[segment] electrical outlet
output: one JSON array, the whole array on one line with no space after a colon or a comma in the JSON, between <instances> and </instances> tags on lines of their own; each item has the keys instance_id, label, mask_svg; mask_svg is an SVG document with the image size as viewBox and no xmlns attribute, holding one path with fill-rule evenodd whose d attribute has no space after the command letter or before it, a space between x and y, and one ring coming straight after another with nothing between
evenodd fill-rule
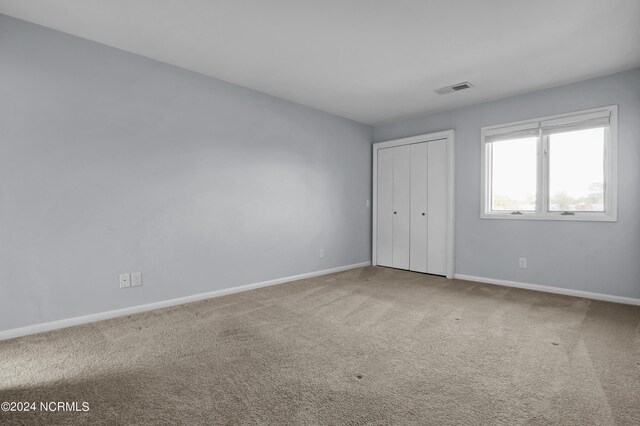
<instances>
[{"instance_id":1,"label":"electrical outlet","mask_svg":"<svg viewBox=\"0 0 640 426\"><path fill-rule=\"evenodd\" d=\"M129 273L124 273L119 275L119 287L122 288L127 288L131 286L131 278Z\"/></svg>"},{"instance_id":2,"label":"electrical outlet","mask_svg":"<svg viewBox=\"0 0 640 426\"><path fill-rule=\"evenodd\" d=\"M525 258L519 258L519 267L524 269L527 268L527 259Z\"/></svg>"},{"instance_id":3,"label":"electrical outlet","mask_svg":"<svg viewBox=\"0 0 640 426\"><path fill-rule=\"evenodd\" d=\"M142 286L142 273L140 272L135 272L131 274L131 286L133 287Z\"/></svg>"},{"instance_id":4,"label":"electrical outlet","mask_svg":"<svg viewBox=\"0 0 640 426\"><path fill-rule=\"evenodd\" d=\"M319 257L322 258L326 257L325 256L325 249L323 248L324 249L320 249L319 253Z\"/></svg>"},{"instance_id":5,"label":"electrical outlet","mask_svg":"<svg viewBox=\"0 0 640 426\"><path fill-rule=\"evenodd\" d=\"M370 206L370 200L366 200L366 207L369 208Z\"/></svg>"}]
</instances>

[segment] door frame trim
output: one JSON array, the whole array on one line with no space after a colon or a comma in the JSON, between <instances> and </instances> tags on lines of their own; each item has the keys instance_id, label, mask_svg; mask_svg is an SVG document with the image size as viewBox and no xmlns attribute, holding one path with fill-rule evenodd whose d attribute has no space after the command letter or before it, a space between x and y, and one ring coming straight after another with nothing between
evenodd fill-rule
<instances>
[{"instance_id":1,"label":"door frame trim","mask_svg":"<svg viewBox=\"0 0 640 426\"><path fill-rule=\"evenodd\" d=\"M455 270L455 130L450 130L419 135L375 143L373 145L373 163L372 168L373 172L372 217L372 265L377 265L377 176L378 150L381 149L399 146L446 139L447 151L447 197L448 201L447 206L447 249L446 258L447 262L446 271L446 277L450 279L454 278Z\"/></svg>"}]
</instances>

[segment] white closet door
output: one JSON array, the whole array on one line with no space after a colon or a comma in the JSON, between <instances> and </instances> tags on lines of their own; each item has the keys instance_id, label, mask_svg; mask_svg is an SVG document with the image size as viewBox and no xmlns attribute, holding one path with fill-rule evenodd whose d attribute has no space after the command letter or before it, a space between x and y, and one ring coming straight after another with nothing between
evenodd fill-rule
<instances>
[{"instance_id":1,"label":"white closet door","mask_svg":"<svg viewBox=\"0 0 640 426\"><path fill-rule=\"evenodd\" d=\"M428 198L427 203L429 208L427 214L428 219L427 228L427 272L431 274L446 275L446 264L447 242L446 234L447 226L447 149L446 140L437 140L439 141L428 142L428 167L427 165Z\"/></svg>"},{"instance_id":2,"label":"white closet door","mask_svg":"<svg viewBox=\"0 0 640 426\"><path fill-rule=\"evenodd\" d=\"M410 231L410 156L411 152L410 145L406 145L393 148L394 152L393 171L393 268L409 269Z\"/></svg>"},{"instance_id":3,"label":"white closet door","mask_svg":"<svg viewBox=\"0 0 640 426\"><path fill-rule=\"evenodd\" d=\"M392 256L393 242L392 238L393 234L393 169L394 157L393 148L387 148L377 150L377 239L376 260L378 265L393 267L393 258Z\"/></svg>"},{"instance_id":4,"label":"white closet door","mask_svg":"<svg viewBox=\"0 0 640 426\"><path fill-rule=\"evenodd\" d=\"M427 215L426 217L427 209L428 155L428 147L427 142L411 145L411 163L410 172L411 176L410 187L410 254L410 270L424 273L427 272Z\"/></svg>"}]
</instances>

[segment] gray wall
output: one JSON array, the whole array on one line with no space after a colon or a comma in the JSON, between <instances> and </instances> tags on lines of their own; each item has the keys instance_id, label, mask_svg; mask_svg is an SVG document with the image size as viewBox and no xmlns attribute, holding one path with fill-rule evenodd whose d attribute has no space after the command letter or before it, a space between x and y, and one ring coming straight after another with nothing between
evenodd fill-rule
<instances>
[{"instance_id":1,"label":"gray wall","mask_svg":"<svg viewBox=\"0 0 640 426\"><path fill-rule=\"evenodd\" d=\"M456 129L456 272L460 274L538 284L626 297L640 298L640 134L640 68L630 71L459 109L380 126L375 129L375 141L381 141L448 129ZM619 104L619 133L618 146L619 166L618 223L497 220L480 219L480 128L485 126L602 106ZM528 257L528 269L518 269L518 257Z\"/></svg>"},{"instance_id":2,"label":"gray wall","mask_svg":"<svg viewBox=\"0 0 640 426\"><path fill-rule=\"evenodd\" d=\"M370 260L370 210L365 206L371 191L371 152L372 128L201 75L0 15L0 330L105 311L361 262ZM118 273L136 271L144 273L144 287L119 290ZM326 258L319 259L319 248L326 248Z\"/></svg>"}]
</instances>

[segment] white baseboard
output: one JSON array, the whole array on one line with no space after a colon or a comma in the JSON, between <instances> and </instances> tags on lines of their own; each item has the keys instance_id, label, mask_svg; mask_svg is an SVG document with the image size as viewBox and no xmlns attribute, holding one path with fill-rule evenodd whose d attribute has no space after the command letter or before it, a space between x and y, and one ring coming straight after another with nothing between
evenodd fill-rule
<instances>
[{"instance_id":1,"label":"white baseboard","mask_svg":"<svg viewBox=\"0 0 640 426\"><path fill-rule=\"evenodd\" d=\"M135 306L104 312L33 325L2 331L0 331L0 341L47 331L64 328L133 314L158 309L241 292L259 288L315 277L367 266L371 265L370 261L359 263L287 277L270 280L188 296L142 305Z\"/></svg>"},{"instance_id":2,"label":"white baseboard","mask_svg":"<svg viewBox=\"0 0 640 426\"><path fill-rule=\"evenodd\" d=\"M640 305L640 299L611 295L562 288L504 280L480 277L460 274L455 274L453 278L457 279L504 286L538 291L542 292L558 294L597 300L633 305Z\"/></svg>"}]
</instances>

